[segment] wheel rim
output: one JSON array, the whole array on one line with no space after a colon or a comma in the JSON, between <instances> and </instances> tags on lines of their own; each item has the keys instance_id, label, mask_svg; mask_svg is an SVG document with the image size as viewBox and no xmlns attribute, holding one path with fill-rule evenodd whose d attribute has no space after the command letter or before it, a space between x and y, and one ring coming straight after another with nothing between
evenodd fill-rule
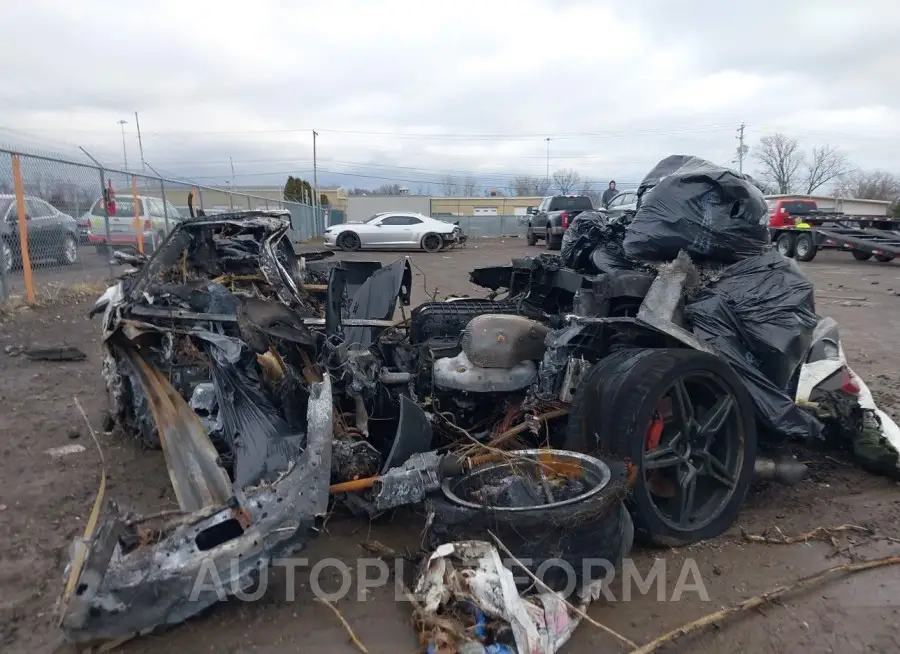
<instances>
[{"instance_id":1,"label":"wheel rim","mask_svg":"<svg viewBox=\"0 0 900 654\"><path fill-rule=\"evenodd\" d=\"M11 270L13 261L12 252L11 248L5 243L2 244L3 258L4 264L7 271Z\"/></svg>"},{"instance_id":2,"label":"wheel rim","mask_svg":"<svg viewBox=\"0 0 900 654\"><path fill-rule=\"evenodd\" d=\"M357 236L352 234L345 235L343 240L346 248L351 249L357 249L359 246L359 240Z\"/></svg>"},{"instance_id":3,"label":"wheel rim","mask_svg":"<svg viewBox=\"0 0 900 654\"><path fill-rule=\"evenodd\" d=\"M67 238L64 245L64 255L66 260L70 263L74 263L77 258L77 246L75 242L72 238Z\"/></svg>"},{"instance_id":4,"label":"wheel rim","mask_svg":"<svg viewBox=\"0 0 900 654\"><path fill-rule=\"evenodd\" d=\"M807 239L801 238L797 240L795 248L798 255L802 256L806 256L809 251L809 245Z\"/></svg>"},{"instance_id":5,"label":"wheel rim","mask_svg":"<svg viewBox=\"0 0 900 654\"><path fill-rule=\"evenodd\" d=\"M423 245L426 250L434 250L440 248L440 243L438 237L433 235L429 235L424 239Z\"/></svg>"},{"instance_id":6,"label":"wheel rim","mask_svg":"<svg viewBox=\"0 0 900 654\"><path fill-rule=\"evenodd\" d=\"M643 488L657 517L674 530L696 530L710 524L721 512L735 492L744 460L744 437L739 404L731 389L714 374L695 372L680 378L666 391L661 402L656 425L662 418L662 432L654 433L652 424L642 455Z\"/></svg>"},{"instance_id":7,"label":"wheel rim","mask_svg":"<svg viewBox=\"0 0 900 654\"><path fill-rule=\"evenodd\" d=\"M786 256L789 249L789 245L787 241L783 240L779 240L777 244L777 249L779 253Z\"/></svg>"}]
</instances>

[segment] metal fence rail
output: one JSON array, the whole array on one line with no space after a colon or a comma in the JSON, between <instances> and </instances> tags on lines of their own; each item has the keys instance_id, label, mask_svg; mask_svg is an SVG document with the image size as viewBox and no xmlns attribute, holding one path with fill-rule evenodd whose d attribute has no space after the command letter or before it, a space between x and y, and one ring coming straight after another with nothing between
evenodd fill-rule
<instances>
[{"instance_id":1,"label":"metal fence rail","mask_svg":"<svg viewBox=\"0 0 900 654\"><path fill-rule=\"evenodd\" d=\"M60 288L84 283L95 285L114 276L116 270L109 253L111 247L133 249L149 255L174 225L189 215L192 208L196 216L251 209L284 210L290 211L293 240L304 241L321 236L326 226L328 209L196 184L187 181L119 170L48 156L0 149L0 304L20 295L31 305Z\"/></svg>"}]
</instances>

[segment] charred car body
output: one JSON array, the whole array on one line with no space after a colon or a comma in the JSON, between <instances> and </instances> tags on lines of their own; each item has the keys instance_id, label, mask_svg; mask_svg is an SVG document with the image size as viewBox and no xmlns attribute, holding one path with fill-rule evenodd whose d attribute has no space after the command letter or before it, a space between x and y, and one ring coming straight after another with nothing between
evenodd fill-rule
<instances>
[{"instance_id":1,"label":"charred car body","mask_svg":"<svg viewBox=\"0 0 900 654\"><path fill-rule=\"evenodd\" d=\"M615 561L630 547L632 530L659 545L687 544L719 534L732 524L754 477L797 481L804 467L758 456L790 439L813 439L823 432L823 415L796 401L820 408L841 393L865 412L861 424L896 446L898 427L875 408L863 383L846 366L835 325L815 315L811 287L793 263L765 248L765 228L753 224L766 207L755 187L704 162L684 157L660 163L642 187L644 212L610 224L600 216L583 228L571 225L560 256L544 255L471 271L471 282L490 290L487 298L426 302L406 316L411 280L410 263L333 262L322 253L296 254L287 240L285 220L259 211L190 220L179 225L151 258L100 299L94 311L103 314L105 364L112 423L164 453L181 515L158 528L127 514L104 521L77 543L63 600L62 624L68 639L79 642L122 637L185 619L216 599L185 602L187 580L209 559L240 591L270 559L301 548L330 497L365 516L424 500L429 513L426 541L434 546L447 538L484 538L486 527L505 535L516 553L540 563L538 548L570 560L600 555ZM685 224L676 229L659 214L687 187L680 211ZM144 598L160 593L170 599L148 607ZM247 562L225 571L227 560Z\"/></svg>"}]
</instances>

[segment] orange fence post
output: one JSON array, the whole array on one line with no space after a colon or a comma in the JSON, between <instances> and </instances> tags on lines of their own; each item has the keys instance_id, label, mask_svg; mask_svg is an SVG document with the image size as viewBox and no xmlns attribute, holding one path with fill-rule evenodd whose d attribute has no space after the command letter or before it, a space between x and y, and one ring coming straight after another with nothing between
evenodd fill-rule
<instances>
[{"instance_id":1,"label":"orange fence post","mask_svg":"<svg viewBox=\"0 0 900 654\"><path fill-rule=\"evenodd\" d=\"M141 210L140 200L137 193L137 186L136 175L132 175L132 195L134 211L134 216L132 225L137 235L137 246L139 254L143 255L144 253L142 222L140 218Z\"/></svg>"},{"instance_id":2,"label":"orange fence post","mask_svg":"<svg viewBox=\"0 0 900 654\"><path fill-rule=\"evenodd\" d=\"M26 214L23 184L22 180L20 159L18 154L12 154L12 166L18 218L19 242L26 293L26 299L29 304L35 304L35 299L31 265L29 253L27 218Z\"/></svg>"}]
</instances>

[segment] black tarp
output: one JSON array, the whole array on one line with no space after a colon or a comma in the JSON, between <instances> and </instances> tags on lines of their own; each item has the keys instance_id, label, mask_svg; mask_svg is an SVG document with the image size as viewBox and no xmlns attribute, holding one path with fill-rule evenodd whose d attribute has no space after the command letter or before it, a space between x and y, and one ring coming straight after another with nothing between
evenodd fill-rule
<instances>
[{"instance_id":1,"label":"black tarp","mask_svg":"<svg viewBox=\"0 0 900 654\"><path fill-rule=\"evenodd\" d=\"M637 212L627 231L624 241L624 251L630 258L647 261L672 261L682 249L696 261L714 261L728 263L759 254L769 242L768 228L764 219L768 211L765 199L761 191L743 175L698 158L675 155L660 162L641 184L642 194ZM674 171L666 172L677 165Z\"/></svg>"},{"instance_id":2,"label":"black tarp","mask_svg":"<svg viewBox=\"0 0 900 654\"><path fill-rule=\"evenodd\" d=\"M719 280L701 290L694 301L686 306L686 318L692 323L695 335L719 350L743 378L764 423L784 437L808 438L821 432L821 425L812 416L798 408L792 398L791 380L803 362L819 319L815 312L813 286L805 277L794 262L773 251L746 259L724 269Z\"/></svg>"}]
</instances>

